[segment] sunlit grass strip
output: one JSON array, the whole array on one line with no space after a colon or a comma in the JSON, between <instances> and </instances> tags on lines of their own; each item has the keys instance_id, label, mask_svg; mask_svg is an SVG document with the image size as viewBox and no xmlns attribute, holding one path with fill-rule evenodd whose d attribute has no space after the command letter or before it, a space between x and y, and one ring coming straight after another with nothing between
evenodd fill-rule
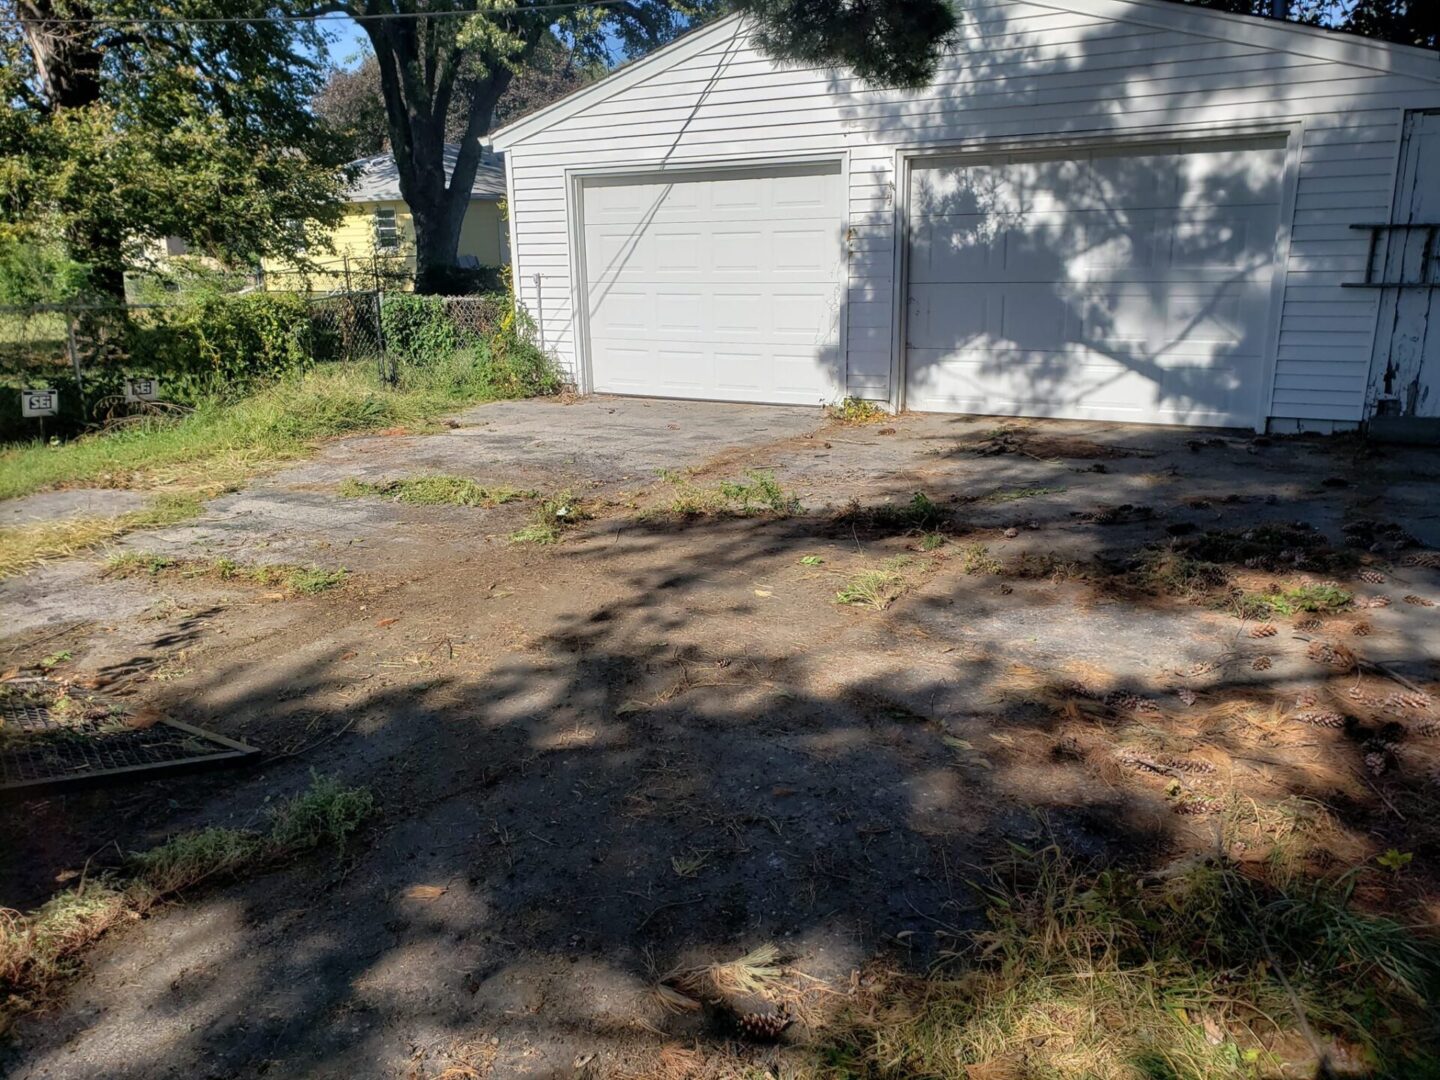
<instances>
[{"instance_id":1,"label":"sunlit grass strip","mask_svg":"<svg viewBox=\"0 0 1440 1080\"><path fill-rule=\"evenodd\" d=\"M366 482L350 477L339 486L339 495L348 498L377 497L414 505L450 505L466 507L491 507L529 497L533 497L534 493L507 487L486 487L469 478L440 474L409 477L383 482Z\"/></svg>"},{"instance_id":2,"label":"sunlit grass strip","mask_svg":"<svg viewBox=\"0 0 1440 1080\"><path fill-rule=\"evenodd\" d=\"M207 560L185 560L151 553L130 551L116 554L106 563L104 576L117 578L150 577L172 574L187 578L207 578L227 582L231 581L265 587L277 587L292 595L313 595L339 587L347 580L348 571L343 568L329 570L313 566L305 567L288 564L243 564L227 558Z\"/></svg>"},{"instance_id":3,"label":"sunlit grass strip","mask_svg":"<svg viewBox=\"0 0 1440 1080\"><path fill-rule=\"evenodd\" d=\"M156 904L210 881L256 871L320 846L342 847L376 809L372 793L365 788L346 788L332 778L315 777L308 790L271 810L265 831L213 828L179 834L163 845L130 857L123 873L85 881L27 914L0 908L0 1032L4 1032L16 1016L47 1000L62 981L79 971L81 953L115 925L139 917Z\"/></svg>"},{"instance_id":4,"label":"sunlit grass strip","mask_svg":"<svg viewBox=\"0 0 1440 1080\"><path fill-rule=\"evenodd\" d=\"M202 507L200 495L193 493L168 493L155 497L146 509L116 516L98 517L80 517L50 522L40 522L0 529L0 579L15 575L55 559L73 556L134 530L163 527L181 522L198 515Z\"/></svg>"}]
</instances>

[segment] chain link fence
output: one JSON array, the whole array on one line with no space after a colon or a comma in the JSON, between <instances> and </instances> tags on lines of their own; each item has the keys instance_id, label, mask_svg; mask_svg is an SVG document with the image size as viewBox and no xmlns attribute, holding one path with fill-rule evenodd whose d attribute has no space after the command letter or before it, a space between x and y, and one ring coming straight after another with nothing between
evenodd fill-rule
<instances>
[{"instance_id":1,"label":"chain link fence","mask_svg":"<svg viewBox=\"0 0 1440 1080\"><path fill-rule=\"evenodd\" d=\"M79 429L133 411L163 411L163 401L174 400L183 381L194 377L172 365L181 344L167 340L167 331L187 309L187 303L133 303L121 306L86 304L0 307L0 442ZM358 291L320 294L248 293L236 297L281 297L303 309L302 325L290 328L297 347L313 362L373 363L381 380L394 382L396 361L423 362L429 353L457 347L501 332L515 316L511 299L505 295L420 297L404 292ZM185 317L195 319L193 307Z\"/></svg>"}]
</instances>

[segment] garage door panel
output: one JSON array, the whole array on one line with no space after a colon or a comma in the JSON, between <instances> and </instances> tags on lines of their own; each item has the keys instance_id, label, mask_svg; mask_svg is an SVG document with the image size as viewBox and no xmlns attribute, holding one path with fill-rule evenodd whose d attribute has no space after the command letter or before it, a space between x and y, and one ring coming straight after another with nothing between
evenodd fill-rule
<instances>
[{"instance_id":1,"label":"garage door panel","mask_svg":"<svg viewBox=\"0 0 1440 1080\"><path fill-rule=\"evenodd\" d=\"M1033 157L922 163L913 171L906 347L907 401L912 408L1201 423L1252 423L1257 409L1267 334L1283 150L1249 141L1230 146L1214 144L1099 152L1051 160Z\"/></svg>"},{"instance_id":2,"label":"garage door panel","mask_svg":"<svg viewBox=\"0 0 1440 1080\"><path fill-rule=\"evenodd\" d=\"M973 350L962 360L937 352L919 351L911 356L910 407L923 411L1045 416L1140 422L1226 424L1252 407L1244 370L1232 365L1217 367L1205 363L1171 366L1170 377L1176 383L1191 387L1193 396L1206 399L1203 407L1158 393L1151 375L1116 365L1111 355L1075 350L1029 352L1003 347L991 350Z\"/></svg>"},{"instance_id":3,"label":"garage door panel","mask_svg":"<svg viewBox=\"0 0 1440 1080\"><path fill-rule=\"evenodd\" d=\"M839 298L844 279L841 239L844 215L838 166L773 172L693 174L665 183L606 183L583 191L591 369L596 391L753 401L816 403L834 398L840 385Z\"/></svg>"}]
</instances>

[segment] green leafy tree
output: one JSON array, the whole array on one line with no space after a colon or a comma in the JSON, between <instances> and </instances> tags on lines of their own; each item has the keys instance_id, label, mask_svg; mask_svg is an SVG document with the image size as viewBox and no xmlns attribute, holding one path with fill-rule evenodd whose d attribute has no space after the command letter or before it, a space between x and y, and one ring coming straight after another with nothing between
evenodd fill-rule
<instances>
[{"instance_id":1,"label":"green leafy tree","mask_svg":"<svg viewBox=\"0 0 1440 1080\"><path fill-rule=\"evenodd\" d=\"M733 8L753 15L764 47L779 59L847 66L869 80L895 85L917 85L929 80L956 19L946 0L632 0L560 12L547 0L336 0L318 11L343 11L360 19L376 56L389 141L396 158L400 187L415 223L419 291L440 291L450 275L471 186L481 159L481 141L494 124L500 102L528 64L558 40L569 43L582 63L607 60L612 49L633 56L665 43L696 22ZM454 174L447 175L442 155L447 139L460 147ZM456 100L464 102L463 125L451 126ZM455 17L409 18L419 12L457 12Z\"/></svg>"},{"instance_id":2,"label":"green leafy tree","mask_svg":"<svg viewBox=\"0 0 1440 1080\"><path fill-rule=\"evenodd\" d=\"M62 239L68 259L88 267L88 285L96 294L123 296L124 271L137 257L145 240L176 234L196 250L241 265L268 254L299 256L306 245L304 222L340 220L345 143L309 110L308 101L321 82L323 42L317 26L273 18L293 10L268 0L179 0L161 9L131 0L1 0L0 86L13 107L0 124L0 199L6 231L15 243L33 243L46 236Z\"/></svg>"},{"instance_id":3,"label":"green leafy tree","mask_svg":"<svg viewBox=\"0 0 1440 1080\"><path fill-rule=\"evenodd\" d=\"M333 68L311 104L317 113L346 138L352 157L359 158L380 154L389 147L389 133L378 58L368 52L354 68ZM535 51L515 73L510 85L495 105L492 124L497 127L558 100L606 74L606 65L581 58L575 49L552 34L543 39ZM464 138L472 106L465 91L472 81L461 79L446 118L446 140L455 143ZM461 57L462 68L473 68L484 62L469 52Z\"/></svg>"}]
</instances>

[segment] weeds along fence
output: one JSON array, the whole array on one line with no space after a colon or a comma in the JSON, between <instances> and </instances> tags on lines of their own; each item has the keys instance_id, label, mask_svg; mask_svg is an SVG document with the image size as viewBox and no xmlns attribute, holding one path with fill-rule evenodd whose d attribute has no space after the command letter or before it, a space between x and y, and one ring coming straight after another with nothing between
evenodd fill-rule
<instances>
[{"instance_id":1,"label":"weeds along fence","mask_svg":"<svg viewBox=\"0 0 1440 1080\"><path fill-rule=\"evenodd\" d=\"M316 295L270 292L207 295L177 301L106 306L93 303L0 307L0 442L67 434L136 414L161 413L192 405L204 397L243 391L258 382L322 363L374 363L377 379L394 386L405 370L450 361L465 349L478 349L502 334L529 334L515 319L513 303L507 295L433 297L371 291ZM54 412L44 416L24 416L24 391L53 390Z\"/></svg>"}]
</instances>

